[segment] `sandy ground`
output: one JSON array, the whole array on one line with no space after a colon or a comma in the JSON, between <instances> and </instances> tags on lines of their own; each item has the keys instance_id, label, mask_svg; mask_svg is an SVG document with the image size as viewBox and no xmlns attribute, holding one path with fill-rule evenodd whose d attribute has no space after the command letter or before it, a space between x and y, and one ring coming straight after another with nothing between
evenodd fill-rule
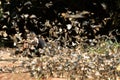
<instances>
[{"instance_id":1,"label":"sandy ground","mask_svg":"<svg viewBox=\"0 0 120 80\"><path fill-rule=\"evenodd\" d=\"M31 76L29 72L27 72L27 70L21 67L19 67L21 65L21 61L20 60L22 60L23 58L23 60L27 58L20 57L16 57L10 56L12 52L13 54L14 50L15 49L5 48L0 48L0 80L40 80L38 79L37 79ZM65 80L67 79L53 78L49 78L49 79L46 80ZM15 72L11 72L12 70L10 69L14 67L18 67L18 68L13 71ZM21 59L19 60L17 61L13 61L16 59Z\"/></svg>"}]
</instances>

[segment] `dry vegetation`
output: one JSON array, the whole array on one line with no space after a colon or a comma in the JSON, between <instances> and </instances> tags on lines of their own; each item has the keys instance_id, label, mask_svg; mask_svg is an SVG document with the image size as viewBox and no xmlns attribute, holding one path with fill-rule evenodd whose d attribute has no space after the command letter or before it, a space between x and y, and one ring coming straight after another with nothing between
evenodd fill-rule
<instances>
[{"instance_id":1,"label":"dry vegetation","mask_svg":"<svg viewBox=\"0 0 120 80\"><path fill-rule=\"evenodd\" d=\"M103 0L104 1L90 0L78 0L74 1L70 0L70 3L66 0L38 0L2 0L0 3L0 61L0 80L6 80L6 78L10 80L20 80L24 79L33 80L73 80L120 80L120 58L119 60L120 54L120 42L119 44L120 38L120 28L119 30L120 24L120 18L119 20L120 15L119 13L120 9L120 5L118 4L119 0L114 1L110 0L108 2ZM6 76L8 77L3 77Z\"/></svg>"}]
</instances>

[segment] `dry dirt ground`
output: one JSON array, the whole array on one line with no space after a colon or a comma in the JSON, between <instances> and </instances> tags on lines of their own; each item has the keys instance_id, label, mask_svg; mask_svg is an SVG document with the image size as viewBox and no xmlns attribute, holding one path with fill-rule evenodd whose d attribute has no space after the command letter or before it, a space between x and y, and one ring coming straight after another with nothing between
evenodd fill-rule
<instances>
[{"instance_id":1,"label":"dry dirt ground","mask_svg":"<svg viewBox=\"0 0 120 80\"><path fill-rule=\"evenodd\" d=\"M37 79L31 76L29 72L26 68L21 67L21 64L22 60L26 60L28 58L23 57L25 58L21 57L18 57L14 56L16 57L11 56L11 53L15 52L14 51L14 49L8 48L0 48L0 80L40 80L38 79ZM67 79L53 78L49 78L49 79L46 80L65 80Z\"/></svg>"}]
</instances>

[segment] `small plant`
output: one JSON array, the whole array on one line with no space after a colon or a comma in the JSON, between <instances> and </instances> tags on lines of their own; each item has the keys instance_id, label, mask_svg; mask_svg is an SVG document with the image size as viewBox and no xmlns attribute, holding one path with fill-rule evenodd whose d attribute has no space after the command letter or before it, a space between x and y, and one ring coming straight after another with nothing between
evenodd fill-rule
<instances>
[{"instance_id":1,"label":"small plant","mask_svg":"<svg viewBox=\"0 0 120 80\"><path fill-rule=\"evenodd\" d=\"M111 54L117 53L120 48L120 43L118 43L115 39L115 42L111 41L113 40L108 40L106 39L105 41L101 41L100 43L93 47L89 46L88 49L89 53L95 53L100 54L109 53L113 53Z\"/></svg>"}]
</instances>

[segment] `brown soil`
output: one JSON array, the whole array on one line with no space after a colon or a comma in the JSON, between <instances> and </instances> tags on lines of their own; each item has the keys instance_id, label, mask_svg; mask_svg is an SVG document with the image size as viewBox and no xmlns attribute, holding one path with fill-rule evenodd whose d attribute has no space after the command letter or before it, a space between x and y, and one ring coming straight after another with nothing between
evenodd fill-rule
<instances>
[{"instance_id":1,"label":"brown soil","mask_svg":"<svg viewBox=\"0 0 120 80\"><path fill-rule=\"evenodd\" d=\"M35 78L31 77L29 73L1 73L0 76L0 80L35 80Z\"/></svg>"},{"instance_id":2,"label":"brown soil","mask_svg":"<svg viewBox=\"0 0 120 80\"><path fill-rule=\"evenodd\" d=\"M6 48L0 48L0 80L40 80L38 79L37 79L31 76L28 70L24 68L20 67L19 67L21 63L21 60L25 60L27 58L19 57L14 56L16 57L11 56L11 53L15 52L14 51L14 49ZM54 78L50 78L48 79L46 80L64 80L66 79ZM15 70L13 71L11 70L14 66ZM19 60L16 60L17 59ZM18 68L15 68L16 67Z\"/></svg>"}]
</instances>

